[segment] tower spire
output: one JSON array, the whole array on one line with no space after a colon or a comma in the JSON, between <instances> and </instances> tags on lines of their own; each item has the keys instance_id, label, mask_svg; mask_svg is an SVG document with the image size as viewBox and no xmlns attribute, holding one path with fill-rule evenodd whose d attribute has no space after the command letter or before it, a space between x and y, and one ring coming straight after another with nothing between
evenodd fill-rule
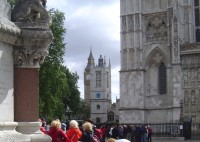
<instances>
[{"instance_id":1,"label":"tower spire","mask_svg":"<svg viewBox=\"0 0 200 142\"><path fill-rule=\"evenodd\" d=\"M90 48L90 53L88 59L87 67L85 68L89 68L95 65L94 62L94 58L92 52L92 45Z\"/></svg>"}]
</instances>

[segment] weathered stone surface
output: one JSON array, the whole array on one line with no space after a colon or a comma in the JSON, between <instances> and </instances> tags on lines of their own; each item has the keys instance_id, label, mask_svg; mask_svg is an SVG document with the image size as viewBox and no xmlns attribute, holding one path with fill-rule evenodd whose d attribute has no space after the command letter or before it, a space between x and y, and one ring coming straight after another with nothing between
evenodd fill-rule
<instances>
[{"instance_id":1,"label":"weathered stone surface","mask_svg":"<svg viewBox=\"0 0 200 142\"><path fill-rule=\"evenodd\" d=\"M195 32L194 24L195 16L193 11L194 3L188 0L183 1L179 0L175 1L171 0L128 0L122 0L120 4L121 6L120 12L121 16L121 60L120 83L120 123L154 123L155 121L160 123L173 122L178 122L180 119L180 103L184 100L183 109L183 116L192 116L194 122L200 122L200 117L197 109L200 105L198 105L199 101L196 100L199 93L199 80L200 70L199 72L200 56L199 43L196 43L194 38ZM166 84L165 87L166 91L162 94L160 90L162 84ZM163 76L166 80L161 83L158 83ZM163 65L165 69L161 71L161 65ZM185 93L186 99L184 99Z\"/></svg>"},{"instance_id":2,"label":"weathered stone surface","mask_svg":"<svg viewBox=\"0 0 200 142\"><path fill-rule=\"evenodd\" d=\"M11 15L10 5L7 3L7 0L0 0L0 17L2 17L6 19L9 19L10 21Z\"/></svg>"},{"instance_id":3,"label":"weathered stone surface","mask_svg":"<svg viewBox=\"0 0 200 142\"><path fill-rule=\"evenodd\" d=\"M0 42L0 77L1 75L0 84L0 110L1 114L3 114L0 118L0 122L3 121L13 121L14 119L13 112L14 114L14 109L13 105L14 101L13 94L14 94L13 83L13 62L12 57L13 51L12 46L4 43Z\"/></svg>"}]
</instances>

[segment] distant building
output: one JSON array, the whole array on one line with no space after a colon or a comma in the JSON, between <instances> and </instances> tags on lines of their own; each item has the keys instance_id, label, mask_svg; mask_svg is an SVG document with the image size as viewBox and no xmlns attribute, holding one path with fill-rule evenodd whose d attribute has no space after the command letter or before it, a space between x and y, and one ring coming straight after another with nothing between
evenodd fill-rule
<instances>
[{"instance_id":1,"label":"distant building","mask_svg":"<svg viewBox=\"0 0 200 142\"><path fill-rule=\"evenodd\" d=\"M199 13L200 9L200 5L199 0L121 0L120 6L121 24L121 52L120 89L120 117L119 119L120 123L157 123L178 122L183 118L192 118L192 122L200 122L200 42L200 17Z\"/></svg>"},{"instance_id":2,"label":"distant building","mask_svg":"<svg viewBox=\"0 0 200 142\"><path fill-rule=\"evenodd\" d=\"M88 62L84 72L84 98L87 103L90 107L90 119L91 119L96 123L102 123L108 121L108 114L110 113L111 109L111 103L112 105L111 96L111 67L110 60L107 66L105 57L103 58L101 54L98 60L98 64L96 65L95 66L95 61L91 50L88 58Z\"/></svg>"}]
</instances>

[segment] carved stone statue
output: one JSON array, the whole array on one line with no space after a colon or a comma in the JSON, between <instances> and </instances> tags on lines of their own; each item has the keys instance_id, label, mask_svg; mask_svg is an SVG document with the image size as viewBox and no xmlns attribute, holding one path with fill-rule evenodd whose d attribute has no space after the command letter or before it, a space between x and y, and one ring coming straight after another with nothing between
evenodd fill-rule
<instances>
[{"instance_id":1,"label":"carved stone statue","mask_svg":"<svg viewBox=\"0 0 200 142\"><path fill-rule=\"evenodd\" d=\"M12 12L11 19L14 22L23 22L21 21L37 22L39 20L41 22L50 23L51 21L50 15L49 14L47 10L45 9L46 5L46 0L18 0L18 1L14 8Z\"/></svg>"}]
</instances>

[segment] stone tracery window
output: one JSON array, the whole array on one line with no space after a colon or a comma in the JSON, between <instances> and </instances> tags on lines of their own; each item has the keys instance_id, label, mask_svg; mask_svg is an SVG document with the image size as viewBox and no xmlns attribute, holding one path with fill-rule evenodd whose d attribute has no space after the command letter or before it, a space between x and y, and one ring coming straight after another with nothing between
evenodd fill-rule
<instances>
[{"instance_id":1,"label":"stone tracery window","mask_svg":"<svg viewBox=\"0 0 200 142\"><path fill-rule=\"evenodd\" d=\"M96 71L96 87L101 87L102 86L101 77L102 79L101 71Z\"/></svg>"},{"instance_id":2,"label":"stone tracery window","mask_svg":"<svg viewBox=\"0 0 200 142\"><path fill-rule=\"evenodd\" d=\"M164 55L161 51L160 53L160 48L159 50L158 48L153 51L152 52L149 59L148 60L148 69L147 74L148 80L147 82L148 86L147 91L148 91L150 95L157 95L166 94L167 92L167 70L165 60Z\"/></svg>"}]
</instances>

